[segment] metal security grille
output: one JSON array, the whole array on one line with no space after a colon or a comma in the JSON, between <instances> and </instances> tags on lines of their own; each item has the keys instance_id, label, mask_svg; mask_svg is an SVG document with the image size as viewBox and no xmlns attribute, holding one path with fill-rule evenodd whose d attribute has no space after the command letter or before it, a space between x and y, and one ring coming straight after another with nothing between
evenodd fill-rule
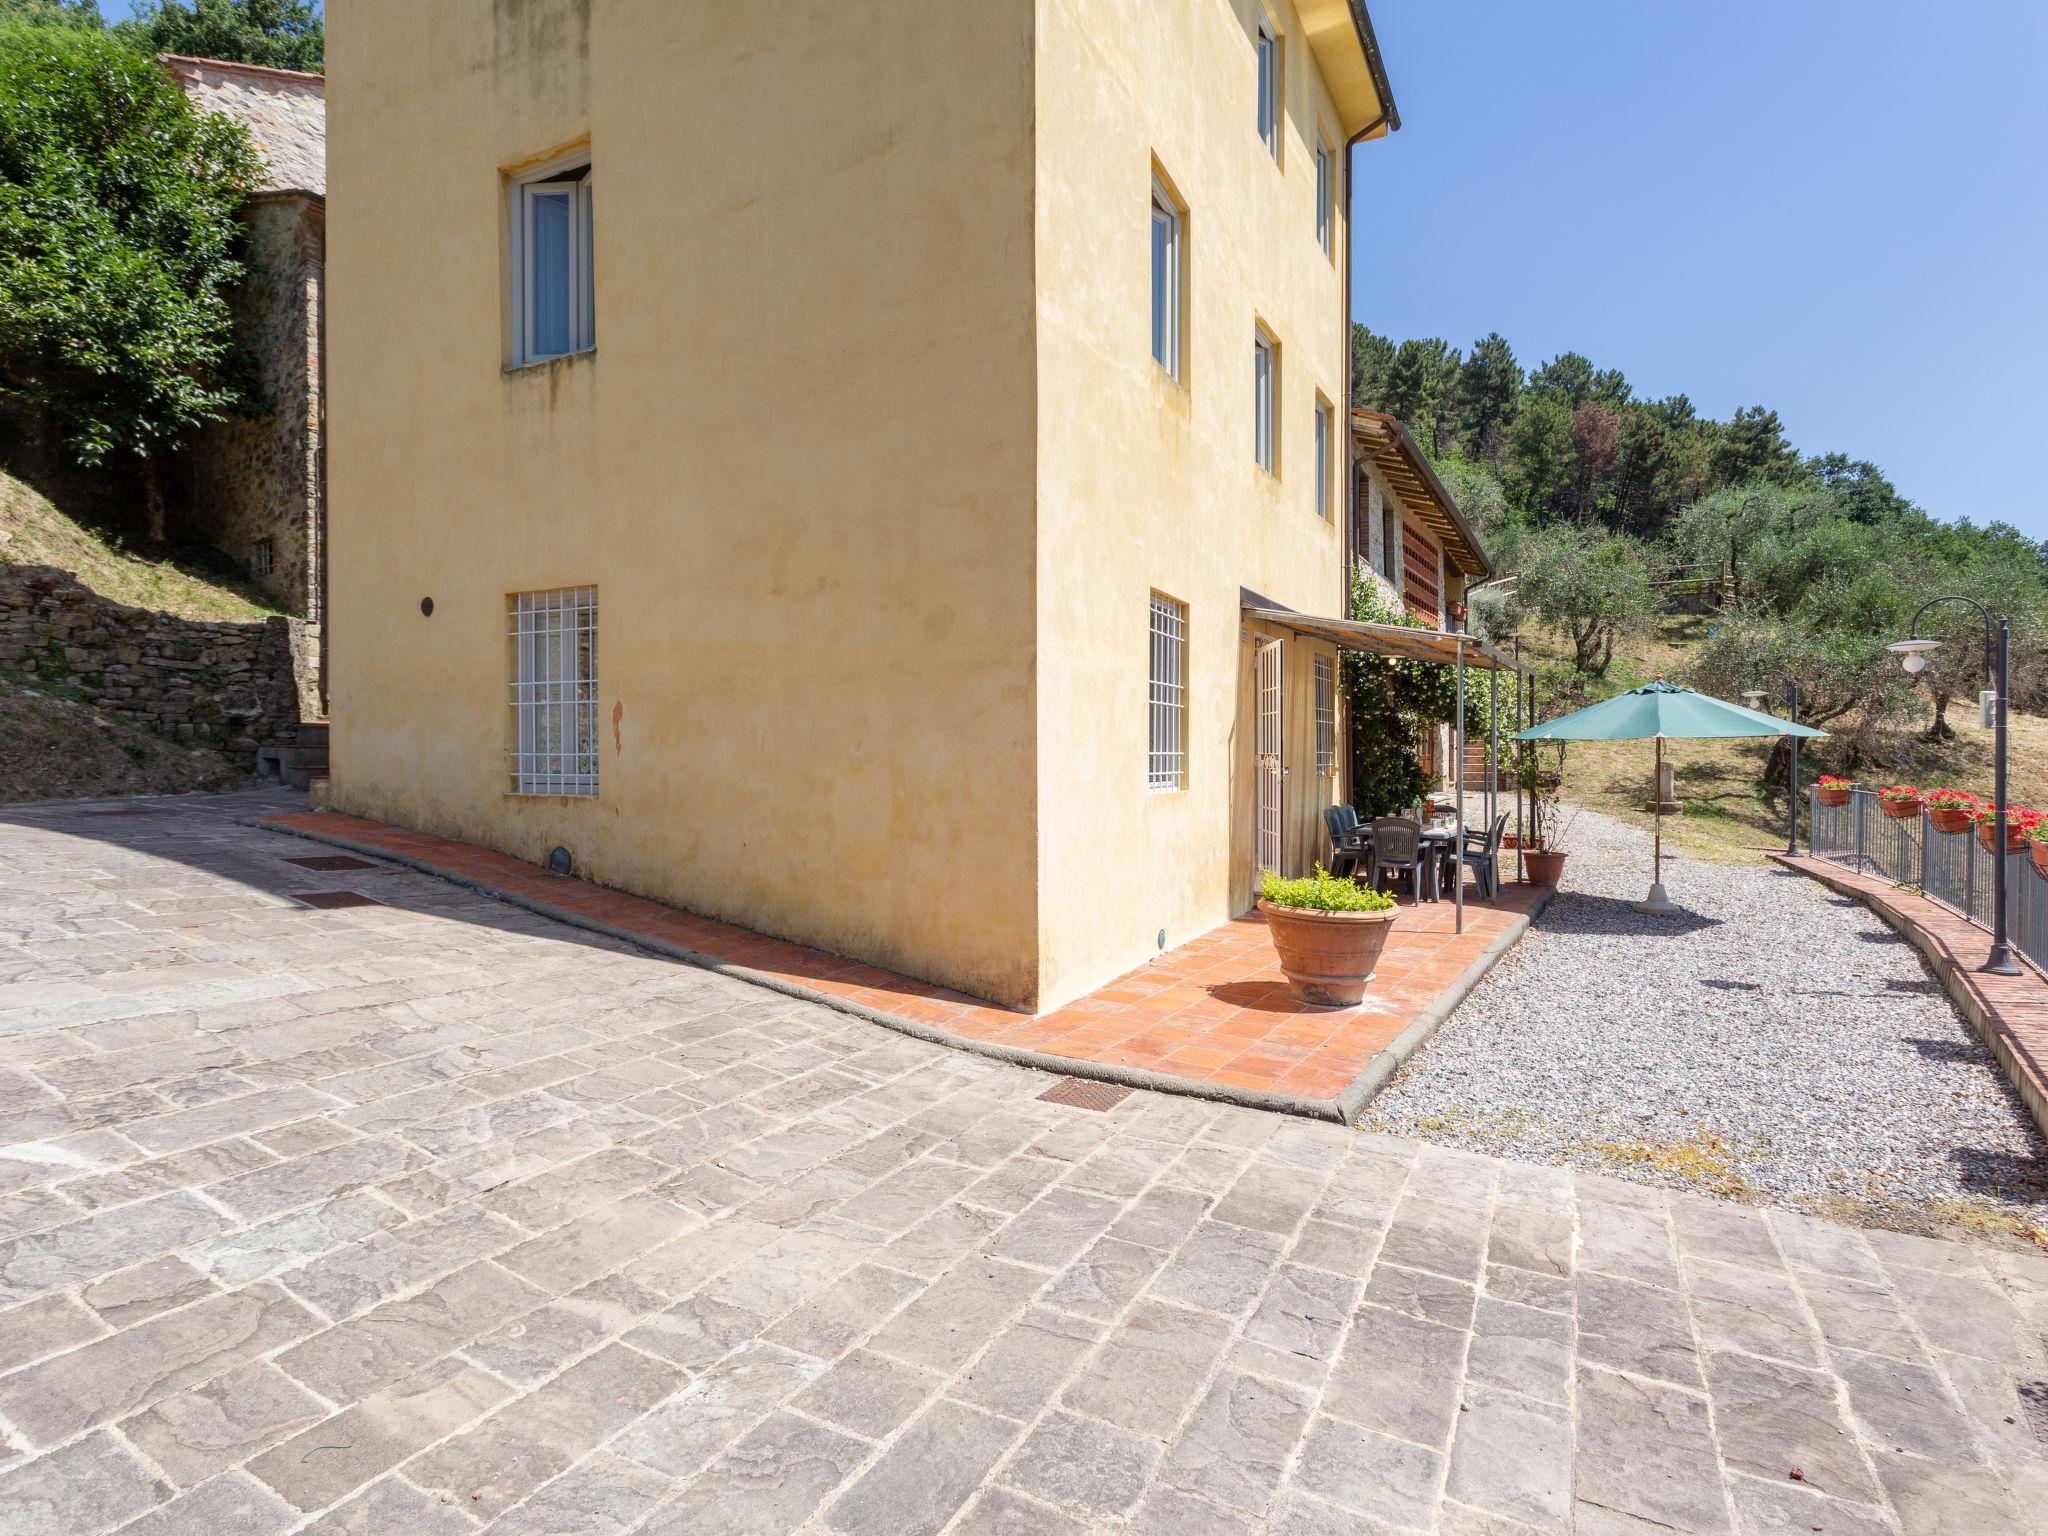
<instances>
[{"instance_id":1,"label":"metal security grille","mask_svg":"<svg viewBox=\"0 0 2048 1536\"><path fill-rule=\"evenodd\" d=\"M509 603L513 652L511 698L514 721L512 790L522 794L596 795L598 791L597 654L597 593L594 586L514 595Z\"/></svg>"},{"instance_id":2,"label":"metal security grille","mask_svg":"<svg viewBox=\"0 0 2048 1536\"><path fill-rule=\"evenodd\" d=\"M1148 757L1147 784L1151 791L1180 790L1185 782L1185 605L1154 593L1150 600L1149 635L1150 647Z\"/></svg>"},{"instance_id":3,"label":"metal security grille","mask_svg":"<svg viewBox=\"0 0 2048 1536\"><path fill-rule=\"evenodd\" d=\"M1265 640L1258 642L1255 677L1257 705L1255 750L1256 756L1256 810L1255 883L1258 871L1267 870L1282 874L1281 820L1282 814L1282 641Z\"/></svg>"},{"instance_id":4,"label":"metal security grille","mask_svg":"<svg viewBox=\"0 0 2048 1536\"><path fill-rule=\"evenodd\" d=\"M1319 656L1314 658L1314 676L1316 723L1315 751L1317 776L1325 778L1335 775L1335 701L1333 668L1329 658Z\"/></svg>"}]
</instances>

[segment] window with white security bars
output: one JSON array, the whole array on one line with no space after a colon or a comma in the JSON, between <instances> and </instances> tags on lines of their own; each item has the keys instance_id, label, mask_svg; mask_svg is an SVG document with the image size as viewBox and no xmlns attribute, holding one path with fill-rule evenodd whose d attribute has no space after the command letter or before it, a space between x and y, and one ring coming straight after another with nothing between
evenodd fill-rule
<instances>
[{"instance_id":1,"label":"window with white security bars","mask_svg":"<svg viewBox=\"0 0 2048 1536\"><path fill-rule=\"evenodd\" d=\"M1315 718L1315 759L1317 776L1326 778L1335 776L1335 699L1333 666L1330 658L1318 656L1314 658Z\"/></svg>"},{"instance_id":2,"label":"window with white security bars","mask_svg":"<svg viewBox=\"0 0 2048 1536\"><path fill-rule=\"evenodd\" d=\"M598 792L597 593L595 586L512 595L509 610L512 647L511 692L514 732L512 790L518 794L595 796Z\"/></svg>"},{"instance_id":3,"label":"window with white security bars","mask_svg":"<svg viewBox=\"0 0 2048 1536\"><path fill-rule=\"evenodd\" d=\"M1148 788L1155 792L1175 791L1185 787L1185 745L1186 607L1171 599L1154 593L1150 600L1149 636L1150 652L1148 706Z\"/></svg>"}]
</instances>

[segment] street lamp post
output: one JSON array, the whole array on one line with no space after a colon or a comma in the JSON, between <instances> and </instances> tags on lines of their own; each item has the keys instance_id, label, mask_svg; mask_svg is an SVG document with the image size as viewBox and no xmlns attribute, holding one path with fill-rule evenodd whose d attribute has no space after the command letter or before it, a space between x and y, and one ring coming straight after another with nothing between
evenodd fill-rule
<instances>
[{"instance_id":1,"label":"street lamp post","mask_svg":"<svg viewBox=\"0 0 2048 1536\"><path fill-rule=\"evenodd\" d=\"M2007 924L2007 873L2008 749L2009 619L1993 615L1986 605L1968 596L1952 595L1929 599L1914 615L1908 639L1886 647L1901 657L1904 670L1916 675L1927 666L1927 654L1942 643L1917 637L1918 620L1927 610L1944 602L1961 602L1975 609L1984 617L1987 678L1993 694L1994 806L1994 922L1991 948L1982 972L2008 976L2022 974L2011 956Z\"/></svg>"},{"instance_id":2,"label":"street lamp post","mask_svg":"<svg viewBox=\"0 0 2048 1536\"><path fill-rule=\"evenodd\" d=\"M1788 803L1788 829L1787 856L1797 857L1797 830L1799 795L1799 738L1791 735L1788 739L1790 749ZM1759 677L1774 678L1787 684L1790 691L1790 723L1800 724L1800 692L1797 678L1788 673L1762 672ZM1745 690L1741 696L1754 708L1761 708L1767 696L1761 687Z\"/></svg>"}]
</instances>

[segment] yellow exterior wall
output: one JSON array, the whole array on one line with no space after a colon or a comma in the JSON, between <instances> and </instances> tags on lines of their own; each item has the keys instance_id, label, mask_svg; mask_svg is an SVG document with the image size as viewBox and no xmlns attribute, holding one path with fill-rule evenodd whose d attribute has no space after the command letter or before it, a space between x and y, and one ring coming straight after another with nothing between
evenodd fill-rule
<instances>
[{"instance_id":1,"label":"yellow exterior wall","mask_svg":"<svg viewBox=\"0 0 2048 1536\"><path fill-rule=\"evenodd\" d=\"M349 0L330 16L332 804L537 859L561 843L592 878L1014 1004L1037 994L1035 593L1032 0L778 0L771 5L631 0ZM595 800L509 795L507 594L588 584L599 589L602 790ZM506 372L504 171L587 139L593 151L597 350L588 357Z\"/></svg>"},{"instance_id":2,"label":"yellow exterior wall","mask_svg":"<svg viewBox=\"0 0 2048 1536\"><path fill-rule=\"evenodd\" d=\"M1336 147L1341 172L1346 134L1291 5L1271 7L1283 44L1284 144L1278 165L1255 130L1254 26L1260 0L1038 0L1038 705L1041 1001L1050 1004L1086 991L1154 954L1161 929L1170 948L1247 908L1252 880L1252 630L1240 621L1240 588L1308 613L1343 613L1344 463L1332 464L1330 518L1312 507L1312 403L1318 391L1335 406L1336 453L1348 442L1342 201L1331 256L1315 240L1313 144L1319 131ZM1188 605L1188 779L1181 793L1146 789L1147 610L1155 589ZM1149 208L1155 163L1188 211L1184 385L1168 377L1151 358ZM1311 656L1328 648L1286 639L1287 860L1298 869L1321 850L1319 808L1336 797L1336 784L1314 778ZM1260 321L1281 342L1278 477L1253 461L1252 344Z\"/></svg>"},{"instance_id":3,"label":"yellow exterior wall","mask_svg":"<svg viewBox=\"0 0 2048 1536\"><path fill-rule=\"evenodd\" d=\"M1346 468L1344 145L1372 103L1346 0L1274 0L1284 48L1284 150L1277 165L1254 131L1254 0L778 0L774 5L633 0L352 0L329 20L332 804L539 860L560 843L595 880L1026 1008L1054 1006L1245 909L1252 884L1250 656L1239 589L1315 614L1342 612ZM598 589L602 793L591 799L509 794L507 594L589 584ZM506 175L583 143L591 148L597 350L589 356L510 370ZM1147 601L1156 589L1190 606L1188 787L1159 796L1145 789ZM1149 354L1149 199L1155 162L1189 207L1185 384L1164 377ZM1335 783L1314 774L1313 643L1287 636L1288 866L1315 858ZM1253 462L1251 353L1255 322L1281 342L1278 477ZM1313 145L1320 131L1338 152L1333 253L1315 241ZM1336 404L1330 517L1312 507L1312 401ZM1336 99L1312 48L1340 62Z\"/></svg>"}]
</instances>

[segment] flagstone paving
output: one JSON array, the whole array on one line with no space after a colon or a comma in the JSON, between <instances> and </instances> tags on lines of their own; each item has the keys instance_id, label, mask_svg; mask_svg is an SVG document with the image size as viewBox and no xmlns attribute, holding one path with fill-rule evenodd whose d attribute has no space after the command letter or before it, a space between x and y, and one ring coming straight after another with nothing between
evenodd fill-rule
<instances>
[{"instance_id":1,"label":"flagstone paving","mask_svg":"<svg viewBox=\"0 0 2048 1536\"><path fill-rule=\"evenodd\" d=\"M1290 1533L2020 1532L2048 1501L2048 1260L1843 1226L1177 1096L1133 1093L1103 1112L1045 1101L1053 1077L909 1039L842 1013L658 958L410 871L305 869L305 843L236 821L282 800L232 796L0 813L0 1529L10 1536L555 1533ZM290 895L346 888L381 904L319 909Z\"/></svg>"}]
</instances>

